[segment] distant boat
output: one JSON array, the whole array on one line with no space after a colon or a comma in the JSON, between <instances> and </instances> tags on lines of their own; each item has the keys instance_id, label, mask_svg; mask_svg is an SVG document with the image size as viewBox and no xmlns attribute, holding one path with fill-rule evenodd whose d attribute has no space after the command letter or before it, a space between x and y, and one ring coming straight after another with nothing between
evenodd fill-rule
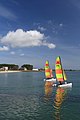
<instances>
[{"instance_id":1,"label":"distant boat","mask_svg":"<svg viewBox=\"0 0 80 120\"><path fill-rule=\"evenodd\" d=\"M56 77L57 81L59 82L58 87L72 87L72 83L67 83L67 78L64 70L63 70L60 56L59 55L56 59L55 67ZM54 87L54 84L53 85Z\"/></svg>"},{"instance_id":2,"label":"distant boat","mask_svg":"<svg viewBox=\"0 0 80 120\"><path fill-rule=\"evenodd\" d=\"M45 75L46 79L45 77L44 81L51 81L56 82L56 80L53 76L52 70L49 65L49 61L47 60L45 64Z\"/></svg>"}]
</instances>

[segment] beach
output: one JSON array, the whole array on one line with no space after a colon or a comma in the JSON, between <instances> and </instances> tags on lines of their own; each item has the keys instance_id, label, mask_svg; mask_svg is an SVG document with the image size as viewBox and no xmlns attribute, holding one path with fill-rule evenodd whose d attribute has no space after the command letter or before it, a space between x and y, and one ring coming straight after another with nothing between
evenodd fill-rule
<instances>
[{"instance_id":1,"label":"beach","mask_svg":"<svg viewBox=\"0 0 80 120\"><path fill-rule=\"evenodd\" d=\"M21 72L23 71L17 70L12 71L14 70L9 70L7 71L0 71L0 73L10 73L17 72Z\"/></svg>"}]
</instances>

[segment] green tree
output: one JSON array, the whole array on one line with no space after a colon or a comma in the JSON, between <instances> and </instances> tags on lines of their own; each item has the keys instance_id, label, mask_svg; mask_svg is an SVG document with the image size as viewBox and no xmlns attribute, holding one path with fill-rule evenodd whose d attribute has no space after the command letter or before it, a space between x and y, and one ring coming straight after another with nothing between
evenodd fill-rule
<instances>
[{"instance_id":1,"label":"green tree","mask_svg":"<svg viewBox=\"0 0 80 120\"><path fill-rule=\"evenodd\" d=\"M14 64L0 64L0 68L4 67L8 67L8 70L18 70L19 68L19 66Z\"/></svg>"}]
</instances>

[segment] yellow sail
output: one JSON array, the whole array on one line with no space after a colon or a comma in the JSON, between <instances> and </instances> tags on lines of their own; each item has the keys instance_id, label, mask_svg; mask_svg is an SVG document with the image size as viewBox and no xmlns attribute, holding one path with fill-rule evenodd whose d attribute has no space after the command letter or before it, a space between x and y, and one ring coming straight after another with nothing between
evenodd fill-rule
<instances>
[{"instance_id":1,"label":"yellow sail","mask_svg":"<svg viewBox=\"0 0 80 120\"><path fill-rule=\"evenodd\" d=\"M49 61L47 60L45 64L45 74L46 78L52 78L53 76L52 77L52 72L49 65Z\"/></svg>"},{"instance_id":2,"label":"yellow sail","mask_svg":"<svg viewBox=\"0 0 80 120\"><path fill-rule=\"evenodd\" d=\"M67 80L67 77L64 70L63 71L64 80Z\"/></svg>"},{"instance_id":3,"label":"yellow sail","mask_svg":"<svg viewBox=\"0 0 80 120\"><path fill-rule=\"evenodd\" d=\"M63 82L63 81L67 80L67 78L65 72L62 67L61 59L59 55L56 60L55 68L56 76L56 77L59 82Z\"/></svg>"},{"instance_id":4,"label":"yellow sail","mask_svg":"<svg viewBox=\"0 0 80 120\"><path fill-rule=\"evenodd\" d=\"M56 58L55 68L56 76L57 80L63 82L64 80L63 71L62 67L61 60L60 56Z\"/></svg>"}]
</instances>

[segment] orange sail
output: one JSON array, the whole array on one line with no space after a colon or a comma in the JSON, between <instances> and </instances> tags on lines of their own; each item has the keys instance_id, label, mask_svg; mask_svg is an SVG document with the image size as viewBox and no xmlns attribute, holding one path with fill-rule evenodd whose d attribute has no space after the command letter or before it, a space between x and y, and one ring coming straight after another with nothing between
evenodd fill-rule
<instances>
[{"instance_id":1,"label":"orange sail","mask_svg":"<svg viewBox=\"0 0 80 120\"><path fill-rule=\"evenodd\" d=\"M45 74L46 78L52 78L53 77L52 73L52 69L51 71L49 64L49 61L47 60L45 64Z\"/></svg>"},{"instance_id":2,"label":"orange sail","mask_svg":"<svg viewBox=\"0 0 80 120\"><path fill-rule=\"evenodd\" d=\"M63 70L62 67L60 55L58 58L57 56L55 67L56 76L57 80L63 82L64 80Z\"/></svg>"}]
</instances>

